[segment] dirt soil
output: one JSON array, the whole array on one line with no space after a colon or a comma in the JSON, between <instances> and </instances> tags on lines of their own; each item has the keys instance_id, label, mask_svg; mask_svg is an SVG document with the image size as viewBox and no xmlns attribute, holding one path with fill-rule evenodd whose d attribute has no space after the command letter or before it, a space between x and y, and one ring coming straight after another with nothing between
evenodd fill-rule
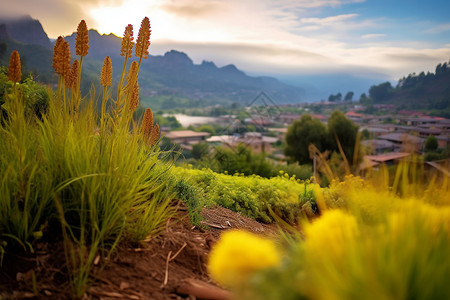
<instances>
[{"instance_id":1,"label":"dirt soil","mask_svg":"<svg viewBox=\"0 0 450 300\"><path fill-rule=\"evenodd\" d=\"M209 252L223 231L231 229L244 229L258 234L270 235L276 232L276 227L263 224L222 207L203 208L202 215L204 219L201 223L208 228L199 228L191 224L186 207L180 205L176 215L168 221L165 231L158 236L137 245L121 245L101 269L101 262L93 269L94 279L83 299L136 299L230 299L231 294L218 286L209 278L206 265ZM64 272L64 249L62 243L45 243L37 244L34 256L9 255L3 259L3 266L0 270L0 299L68 299L69 287Z\"/></svg>"}]
</instances>

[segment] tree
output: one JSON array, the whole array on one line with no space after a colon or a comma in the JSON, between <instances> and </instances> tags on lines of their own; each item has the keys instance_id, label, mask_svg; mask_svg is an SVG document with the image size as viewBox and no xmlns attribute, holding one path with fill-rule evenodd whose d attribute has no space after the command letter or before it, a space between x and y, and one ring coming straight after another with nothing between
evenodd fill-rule
<instances>
[{"instance_id":1,"label":"tree","mask_svg":"<svg viewBox=\"0 0 450 300\"><path fill-rule=\"evenodd\" d=\"M334 111L328 120L328 131L333 142L332 150L334 150L340 154L339 143L342 148L343 152L349 163L351 166L353 163L355 146L359 127L355 124L349 119L340 111ZM357 159L356 162L360 160Z\"/></svg>"},{"instance_id":2,"label":"tree","mask_svg":"<svg viewBox=\"0 0 450 300\"><path fill-rule=\"evenodd\" d=\"M392 91L393 91L393 87L389 81L382 83L381 84L372 86L369 90L369 94L370 98L372 98L374 102L378 103L383 102L387 102Z\"/></svg>"},{"instance_id":3,"label":"tree","mask_svg":"<svg viewBox=\"0 0 450 300\"><path fill-rule=\"evenodd\" d=\"M425 152L435 152L438 148L438 142L435 136L429 136L426 141L425 144Z\"/></svg>"},{"instance_id":4,"label":"tree","mask_svg":"<svg viewBox=\"0 0 450 300\"><path fill-rule=\"evenodd\" d=\"M204 142L200 142L202 143L198 143L192 146L192 152L191 150L192 158L199 160L202 159L205 155L209 154L210 150L210 148L208 144Z\"/></svg>"},{"instance_id":5,"label":"tree","mask_svg":"<svg viewBox=\"0 0 450 300\"><path fill-rule=\"evenodd\" d=\"M347 93L344 98L344 101L352 101L353 95L354 97L354 92L351 91L347 92Z\"/></svg>"},{"instance_id":6,"label":"tree","mask_svg":"<svg viewBox=\"0 0 450 300\"><path fill-rule=\"evenodd\" d=\"M321 152L329 149L329 138L326 126L322 122L315 118L312 118L309 114L305 114L298 120L294 121L292 125L288 129L286 136L286 140L285 155L289 157L291 161L301 163L299 164L311 163L308 147L310 144L314 144Z\"/></svg>"}]
</instances>

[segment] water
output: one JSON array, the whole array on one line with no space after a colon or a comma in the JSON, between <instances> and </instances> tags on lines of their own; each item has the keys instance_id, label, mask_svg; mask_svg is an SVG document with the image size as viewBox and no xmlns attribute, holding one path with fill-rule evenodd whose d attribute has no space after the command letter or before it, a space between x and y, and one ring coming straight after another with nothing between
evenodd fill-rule
<instances>
[{"instance_id":1,"label":"water","mask_svg":"<svg viewBox=\"0 0 450 300\"><path fill-rule=\"evenodd\" d=\"M212 124L218 122L218 118L213 117L197 116L191 116L183 114L164 114L165 117L169 116L173 116L174 117L180 122L183 127L187 127L191 125Z\"/></svg>"}]
</instances>

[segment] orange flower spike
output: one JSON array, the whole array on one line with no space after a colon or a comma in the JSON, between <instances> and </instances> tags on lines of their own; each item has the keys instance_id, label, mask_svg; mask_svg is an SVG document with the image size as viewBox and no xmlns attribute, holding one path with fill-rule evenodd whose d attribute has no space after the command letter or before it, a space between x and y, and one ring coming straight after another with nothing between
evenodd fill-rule
<instances>
[{"instance_id":1,"label":"orange flower spike","mask_svg":"<svg viewBox=\"0 0 450 300\"><path fill-rule=\"evenodd\" d=\"M70 60L71 62L70 46L68 42L64 40L61 45L59 49L60 51L58 58L58 68L60 72L58 74L63 76L66 80L69 75L71 71L71 67Z\"/></svg>"},{"instance_id":2,"label":"orange flower spike","mask_svg":"<svg viewBox=\"0 0 450 300\"><path fill-rule=\"evenodd\" d=\"M135 61L134 60L130 66L127 77L127 83L125 87L125 93L130 96L134 88L134 84L137 82L138 70L138 63Z\"/></svg>"},{"instance_id":3,"label":"orange flower spike","mask_svg":"<svg viewBox=\"0 0 450 300\"><path fill-rule=\"evenodd\" d=\"M151 132L150 137L148 141L148 143L150 146L154 146L156 144L160 137L160 129L158 124L156 124L153 128Z\"/></svg>"},{"instance_id":4,"label":"orange flower spike","mask_svg":"<svg viewBox=\"0 0 450 300\"><path fill-rule=\"evenodd\" d=\"M53 59L52 66L57 74L60 74L60 72L58 69L58 60L59 52L60 52L59 48L64 40L65 39L61 36L59 36L56 41L54 47L53 55Z\"/></svg>"},{"instance_id":5,"label":"orange flower spike","mask_svg":"<svg viewBox=\"0 0 450 300\"><path fill-rule=\"evenodd\" d=\"M69 77L68 75L68 82L66 82L66 87L73 89L76 89L76 86L78 78L79 68L79 64L78 60L74 60L74 61L71 68L70 75Z\"/></svg>"},{"instance_id":6,"label":"orange flower spike","mask_svg":"<svg viewBox=\"0 0 450 300\"><path fill-rule=\"evenodd\" d=\"M138 36L136 43L136 53L135 55L142 58L147 59L149 53L148 49L150 45L150 33L151 35L150 22L147 16L142 21Z\"/></svg>"},{"instance_id":7,"label":"orange flower spike","mask_svg":"<svg viewBox=\"0 0 450 300\"><path fill-rule=\"evenodd\" d=\"M139 104L139 85L137 81L134 87L131 95L130 104L130 111L134 112L137 108Z\"/></svg>"},{"instance_id":8,"label":"orange flower spike","mask_svg":"<svg viewBox=\"0 0 450 300\"><path fill-rule=\"evenodd\" d=\"M132 50L134 45L133 38L134 40L133 33L133 25L129 24L125 29L124 35L122 41L121 56L126 56L126 58L130 58L132 55Z\"/></svg>"},{"instance_id":9,"label":"orange flower spike","mask_svg":"<svg viewBox=\"0 0 450 300\"><path fill-rule=\"evenodd\" d=\"M112 85L112 65L111 60L109 56L107 56L104 60L103 66L101 71L100 82L103 87L110 86Z\"/></svg>"},{"instance_id":10,"label":"orange flower spike","mask_svg":"<svg viewBox=\"0 0 450 300\"><path fill-rule=\"evenodd\" d=\"M149 138L153 128L153 114L152 109L148 108L145 111L141 127L141 131L145 138Z\"/></svg>"},{"instance_id":11,"label":"orange flower spike","mask_svg":"<svg viewBox=\"0 0 450 300\"><path fill-rule=\"evenodd\" d=\"M8 73L8 79L16 83L20 82L22 74L21 73L21 66L20 57L19 53L15 50L14 50L11 55L10 57Z\"/></svg>"},{"instance_id":12,"label":"orange flower spike","mask_svg":"<svg viewBox=\"0 0 450 300\"><path fill-rule=\"evenodd\" d=\"M85 56L88 54L89 46L89 38L87 26L85 20L82 20L79 24L77 28L76 45L76 55Z\"/></svg>"}]
</instances>

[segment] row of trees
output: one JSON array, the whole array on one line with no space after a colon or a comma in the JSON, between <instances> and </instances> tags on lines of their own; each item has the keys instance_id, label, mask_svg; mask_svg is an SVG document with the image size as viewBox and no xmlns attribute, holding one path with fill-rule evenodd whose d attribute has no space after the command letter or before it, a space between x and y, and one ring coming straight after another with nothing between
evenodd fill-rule
<instances>
[{"instance_id":1,"label":"row of trees","mask_svg":"<svg viewBox=\"0 0 450 300\"><path fill-rule=\"evenodd\" d=\"M348 102L353 100L354 92L350 91L348 92L347 92L344 98L342 98L342 94L340 92L335 95L331 94L330 94L328 98L328 102L339 102L343 100L344 101Z\"/></svg>"}]
</instances>

